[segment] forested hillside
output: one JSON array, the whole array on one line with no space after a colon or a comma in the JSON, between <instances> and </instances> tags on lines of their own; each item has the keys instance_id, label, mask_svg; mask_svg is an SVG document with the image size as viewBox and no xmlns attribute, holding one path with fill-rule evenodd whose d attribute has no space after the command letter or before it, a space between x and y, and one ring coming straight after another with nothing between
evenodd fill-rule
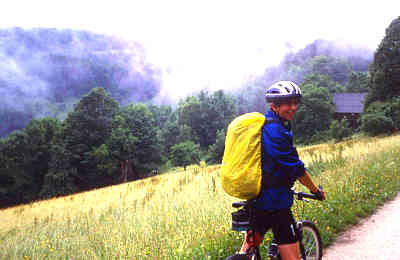
<instances>
[{"instance_id":1,"label":"forested hillside","mask_svg":"<svg viewBox=\"0 0 400 260\"><path fill-rule=\"evenodd\" d=\"M146 62L143 49L138 45L125 42L110 37L83 32L36 29L27 31L18 28L1 32L2 43L0 49L3 56L0 91L7 101L0 104L0 130L4 138L0 138L0 207L67 194L137 179L162 172L175 166L185 167L191 164L205 163L212 164L221 162L224 146L226 127L233 118L242 113L256 111L265 112L267 107L264 97L265 88L277 80L292 80L299 84L304 94L293 125L297 144L309 144L331 139L340 140L360 131L372 135L397 131L400 127L398 87L398 68L400 64L400 18L393 21L387 30L385 37L375 53L352 46L339 46L332 42L318 40L297 52L286 55L280 64L266 69L264 74L248 82L239 90L201 91L183 98L178 104L156 105L151 102L160 90L160 74L156 68ZM358 129L351 129L346 119L337 122L334 118L333 94L345 92L368 92L368 99Z\"/></svg>"},{"instance_id":2,"label":"forested hillside","mask_svg":"<svg viewBox=\"0 0 400 260\"><path fill-rule=\"evenodd\" d=\"M38 29L26 30L18 28L0 30L0 93L2 100L0 107L0 136L5 136L11 131L25 127L31 119L47 116L64 119L74 104L85 94L95 87L102 87L121 104L126 104L133 102L150 100L160 91L160 73L157 68L147 62L143 47L133 42L127 42L117 38L83 31L47 29Z\"/></svg>"}]
</instances>

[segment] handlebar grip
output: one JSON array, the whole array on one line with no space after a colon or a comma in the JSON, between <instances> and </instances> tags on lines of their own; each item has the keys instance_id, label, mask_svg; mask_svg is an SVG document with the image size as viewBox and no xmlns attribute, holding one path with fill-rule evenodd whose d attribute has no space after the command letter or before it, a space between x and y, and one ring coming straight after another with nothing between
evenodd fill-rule
<instances>
[{"instance_id":1,"label":"handlebar grip","mask_svg":"<svg viewBox=\"0 0 400 260\"><path fill-rule=\"evenodd\" d=\"M242 201L238 202L234 202L232 203L232 207L237 208L245 206L247 203L246 201Z\"/></svg>"},{"instance_id":2,"label":"handlebar grip","mask_svg":"<svg viewBox=\"0 0 400 260\"><path fill-rule=\"evenodd\" d=\"M297 195L303 198L307 198L317 200L319 200L317 195L315 194L309 194L301 192L300 192L296 194L299 194Z\"/></svg>"},{"instance_id":3,"label":"handlebar grip","mask_svg":"<svg viewBox=\"0 0 400 260\"><path fill-rule=\"evenodd\" d=\"M323 199L322 191L323 191L322 187L323 186L319 185L319 189L317 193L315 194L318 200L322 201Z\"/></svg>"}]
</instances>

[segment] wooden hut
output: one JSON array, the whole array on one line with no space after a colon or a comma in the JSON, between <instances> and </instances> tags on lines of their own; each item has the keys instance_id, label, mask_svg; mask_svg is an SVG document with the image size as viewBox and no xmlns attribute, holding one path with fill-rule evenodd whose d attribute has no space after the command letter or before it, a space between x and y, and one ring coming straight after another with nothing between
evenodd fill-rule
<instances>
[{"instance_id":1,"label":"wooden hut","mask_svg":"<svg viewBox=\"0 0 400 260\"><path fill-rule=\"evenodd\" d=\"M363 104L367 93L337 93L339 94L334 94L333 101L336 107L334 118L338 120L345 118L349 120L351 127L354 128L358 127L358 120L360 116L363 111Z\"/></svg>"}]
</instances>

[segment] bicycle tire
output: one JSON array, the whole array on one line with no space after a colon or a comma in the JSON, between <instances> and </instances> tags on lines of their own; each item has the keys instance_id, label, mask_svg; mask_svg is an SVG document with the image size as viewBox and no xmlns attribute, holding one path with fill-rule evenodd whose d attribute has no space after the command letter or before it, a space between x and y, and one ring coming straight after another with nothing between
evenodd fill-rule
<instances>
[{"instance_id":1,"label":"bicycle tire","mask_svg":"<svg viewBox=\"0 0 400 260\"><path fill-rule=\"evenodd\" d=\"M301 221L302 225L302 231L301 238L302 236L301 244L304 249L305 256L306 260L322 260L322 240L319 232L318 229L313 222L308 221L304 220L305 221Z\"/></svg>"},{"instance_id":2,"label":"bicycle tire","mask_svg":"<svg viewBox=\"0 0 400 260\"><path fill-rule=\"evenodd\" d=\"M223 260L262 260L261 257L258 246L257 248L256 246L255 250L256 251L249 254L236 254L228 257Z\"/></svg>"}]
</instances>

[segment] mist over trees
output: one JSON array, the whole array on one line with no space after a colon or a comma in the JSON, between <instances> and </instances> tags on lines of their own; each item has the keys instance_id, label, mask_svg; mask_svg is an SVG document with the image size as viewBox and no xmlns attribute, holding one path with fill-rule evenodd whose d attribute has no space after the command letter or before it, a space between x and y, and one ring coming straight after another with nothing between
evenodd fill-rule
<instances>
[{"instance_id":1,"label":"mist over trees","mask_svg":"<svg viewBox=\"0 0 400 260\"><path fill-rule=\"evenodd\" d=\"M368 67L373 58L373 51L355 46L339 44L334 42L323 40L317 40L297 52L290 53L285 56L280 64L274 67L266 68L264 74L250 82L236 93L236 101L239 113L251 112L256 111L264 113L267 109L264 96L266 88L276 82L282 80L289 80L293 81L299 85L303 91L304 96L302 104L299 108L293 126L297 143L307 143L320 141L331 138L330 129L334 119L335 107L333 103L333 96L335 93L364 92L369 92L368 73Z\"/></svg>"},{"instance_id":2,"label":"mist over trees","mask_svg":"<svg viewBox=\"0 0 400 260\"><path fill-rule=\"evenodd\" d=\"M400 100L398 92L400 60L400 18L392 22L375 54L371 51L351 46L341 46L325 40L317 40L301 50L286 55L280 64L266 69L264 74L250 81L237 91L201 91L181 99L178 104L158 105L150 103L160 90L159 71L146 61L141 47L106 36L68 30L37 29L29 31L18 29L0 31L0 40L14 41L14 49L10 43L0 46L0 54L5 57L0 64L4 69L0 74L0 92L7 100L0 105L0 133L5 137L0 139L0 207L8 206L77 192L147 177L177 166L185 167L203 161L207 163L220 163L223 156L226 126L239 114L256 111L266 113L267 107L264 97L266 87L279 80L293 80L302 88L304 97L293 124L297 144L307 144L332 139L341 140L360 130L372 135L391 132L400 129ZM345 92L368 92L368 99L358 129L352 129L346 120L334 120L333 94Z\"/></svg>"},{"instance_id":3,"label":"mist over trees","mask_svg":"<svg viewBox=\"0 0 400 260\"><path fill-rule=\"evenodd\" d=\"M160 72L157 68L146 61L144 49L138 43L127 42L117 38L83 31L48 29L36 29L26 30L18 28L0 30L0 93L2 100L0 107L0 136L4 136L13 130L20 129L27 125L30 120L47 116L64 119L74 104L85 94L95 87L102 87L121 104L125 105L131 102L141 102L151 100L160 92Z\"/></svg>"},{"instance_id":4,"label":"mist over trees","mask_svg":"<svg viewBox=\"0 0 400 260\"><path fill-rule=\"evenodd\" d=\"M288 53L277 66L266 68L264 73L241 88L237 93L237 99L236 101L239 105L239 111L243 113L255 111L264 112L266 109L264 94L266 88L276 82L282 80L291 80L299 85L308 84L307 79L313 81L317 78L319 83L313 82L321 87L327 87L331 94L346 92L368 92L367 77L368 67L373 58L373 51L363 47L341 44L336 42L319 39L313 42L297 52ZM322 79L325 83L320 85Z\"/></svg>"}]
</instances>

